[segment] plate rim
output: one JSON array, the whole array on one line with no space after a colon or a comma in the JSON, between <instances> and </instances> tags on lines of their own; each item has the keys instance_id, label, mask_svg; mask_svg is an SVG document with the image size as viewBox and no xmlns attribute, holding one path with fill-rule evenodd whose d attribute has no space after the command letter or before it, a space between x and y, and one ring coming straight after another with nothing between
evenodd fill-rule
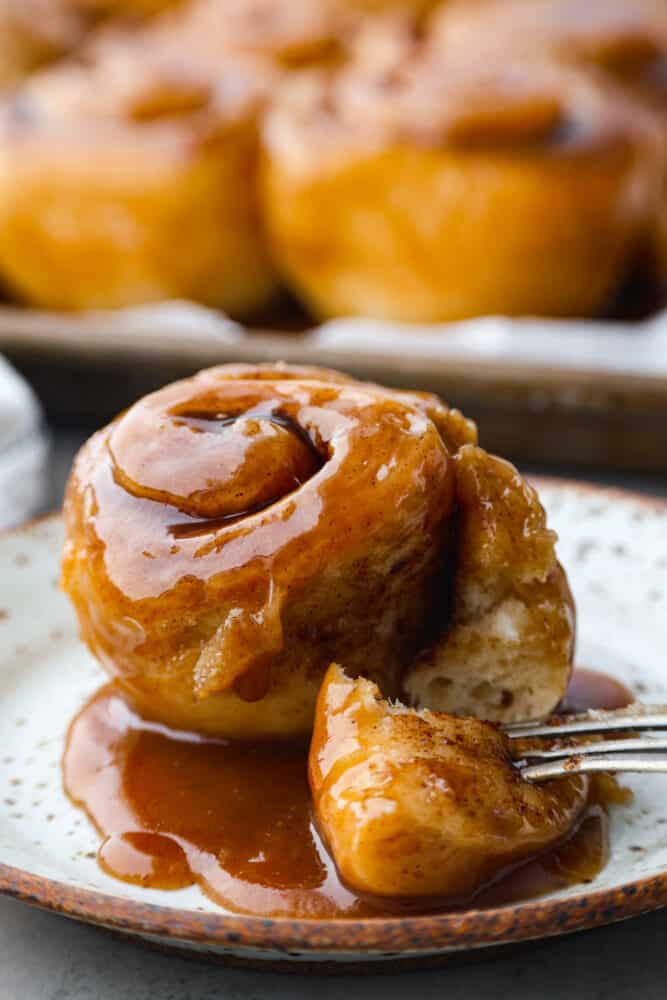
<instances>
[{"instance_id":1,"label":"plate rim","mask_svg":"<svg viewBox=\"0 0 667 1000\"><path fill-rule=\"evenodd\" d=\"M396 958L452 952L549 937L612 923L667 906L667 871L604 889L586 891L564 899L537 900L515 905L418 916L372 917L359 919L299 920L287 917L266 918L257 916L185 909L165 904L148 903L74 885L0 862L0 894L80 921L134 935L146 936L212 948L311 957L324 953L334 957L377 955ZM529 482L646 506L667 516L667 499L630 489L553 476L530 476ZM0 532L0 543L10 536L28 533L35 527L61 518L61 511L54 511Z\"/></svg>"}]
</instances>

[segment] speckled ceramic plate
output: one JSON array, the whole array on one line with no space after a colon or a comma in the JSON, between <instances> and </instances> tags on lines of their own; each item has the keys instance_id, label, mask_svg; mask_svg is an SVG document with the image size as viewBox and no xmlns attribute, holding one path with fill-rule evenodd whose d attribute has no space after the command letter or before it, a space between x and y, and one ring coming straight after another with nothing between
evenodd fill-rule
<instances>
[{"instance_id":1,"label":"speckled ceramic plate","mask_svg":"<svg viewBox=\"0 0 667 1000\"><path fill-rule=\"evenodd\" d=\"M0 689L3 709L0 721L0 891L78 919L129 934L155 944L222 958L258 962L337 963L338 967L399 960L412 964L448 959L455 953L544 937L603 924L667 904L667 776L641 776L626 779L635 792L634 804L612 813L610 860L595 881L518 905L422 917L319 922L239 917L220 910L194 887L170 893L125 885L103 875L94 859L98 838L84 817L66 799L61 788L60 763L63 739L70 718L102 679L99 669L77 640L73 615L56 582L63 527L55 516L0 538ZM574 483L546 480L541 485L543 499L561 536L560 555L570 575L579 611L579 661L615 674L645 700L667 702L667 503Z\"/></svg>"}]
</instances>

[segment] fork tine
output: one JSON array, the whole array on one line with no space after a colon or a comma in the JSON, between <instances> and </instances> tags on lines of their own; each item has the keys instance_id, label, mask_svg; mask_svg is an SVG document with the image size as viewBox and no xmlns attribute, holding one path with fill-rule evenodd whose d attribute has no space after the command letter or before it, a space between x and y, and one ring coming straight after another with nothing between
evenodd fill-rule
<instances>
[{"instance_id":1,"label":"fork tine","mask_svg":"<svg viewBox=\"0 0 667 1000\"><path fill-rule=\"evenodd\" d=\"M547 762L518 769L521 776L529 781L540 782L580 774L600 772L617 773L627 772L642 773L667 773L667 755L635 754L606 754L598 756L589 756L576 753L563 760Z\"/></svg>"},{"instance_id":2,"label":"fork tine","mask_svg":"<svg viewBox=\"0 0 667 1000\"><path fill-rule=\"evenodd\" d=\"M630 738L588 743L543 749L539 748L523 749L517 755L522 760L560 760L572 757L606 754L617 752L626 753L636 751L651 753L667 750L667 736L655 737L648 737L634 739Z\"/></svg>"},{"instance_id":3,"label":"fork tine","mask_svg":"<svg viewBox=\"0 0 667 1000\"><path fill-rule=\"evenodd\" d=\"M562 722L547 723L539 722L516 723L503 726L502 731L511 739L519 739L539 737L555 737L580 734L608 733L630 730L667 730L667 706L662 705L633 706L613 712L592 711L583 715L566 717Z\"/></svg>"}]
</instances>

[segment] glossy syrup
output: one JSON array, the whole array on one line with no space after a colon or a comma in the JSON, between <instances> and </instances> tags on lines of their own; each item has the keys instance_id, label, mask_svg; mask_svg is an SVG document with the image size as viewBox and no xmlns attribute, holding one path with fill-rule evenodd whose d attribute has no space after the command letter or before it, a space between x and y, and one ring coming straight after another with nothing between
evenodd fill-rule
<instances>
[{"instance_id":1,"label":"glossy syrup","mask_svg":"<svg viewBox=\"0 0 667 1000\"><path fill-rule=\"evenodd\" d=\"M349 918L395 912L391 904L360 900L342 884L314 826L306 772L307 748L284 744L227 742L175 731L141 718L113 685L104 686L84 707L70 727L63 763L65 789L72 800L86 811L102 838L97 860L107 873L127 882L160 889L180 889L196 883L212 900L231 911L267 916L283 915L304 918ZM605 863L607 850L606 803L617 799L618 787L604 779L595 786L588 812L568 841L508 875L476 896L474 906L495 906L543 894L573 883L589 882ZM616 707L632 700L628 692L609 677L590 671L575 672L566 707ZM424 901L419 908L424 911L435 908Z\"/></svg>"}]
</instances>

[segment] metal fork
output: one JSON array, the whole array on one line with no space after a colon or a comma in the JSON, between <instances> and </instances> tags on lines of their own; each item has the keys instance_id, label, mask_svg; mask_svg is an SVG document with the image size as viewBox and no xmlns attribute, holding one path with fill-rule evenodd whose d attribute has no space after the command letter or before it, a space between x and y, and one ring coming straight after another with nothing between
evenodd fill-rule
<instances>
[{"instance_id":1,"label":"metal fork","mask_svg":"<svg viewBox=\"0 0 667 1000\"><path fill-rule=\"evenodd\" d=\"M575 774L599 772L634 772L667 773L667 735L649 735L667 730L667 705L651 705L633 704L626 708L613 711L592 710L584 714L554 717L550 720L509 724L500 728L511 741L538 740L542 746L516 746L515 762L522 776L530 781L539 782ZM599 737L627 732L627 737L606 740ZM649 734L641 737L634 735L640 732Z\"/></svg>"}]
</instances>

